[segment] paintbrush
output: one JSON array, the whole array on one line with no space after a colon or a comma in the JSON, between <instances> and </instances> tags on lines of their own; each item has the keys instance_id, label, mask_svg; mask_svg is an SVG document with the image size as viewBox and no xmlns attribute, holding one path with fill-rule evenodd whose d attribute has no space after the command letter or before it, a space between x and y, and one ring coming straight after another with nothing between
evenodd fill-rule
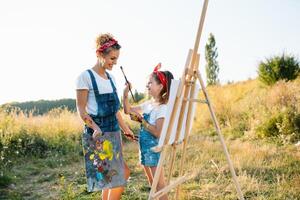
<instances>
[{"instance_id":1,"label":"paintbrush","mask_svg":"<svg viewBox=\"0 0 300 200\"><path fill-rule=\"evenodd\" d=\"M131 88L130 84L123 70L123 68L121 65L120 68L122 72L126 82L129 86L129 90L131 94L132 98L134 101L135 102L136 102L133 94Z\"/></svg>"}]
</instances>

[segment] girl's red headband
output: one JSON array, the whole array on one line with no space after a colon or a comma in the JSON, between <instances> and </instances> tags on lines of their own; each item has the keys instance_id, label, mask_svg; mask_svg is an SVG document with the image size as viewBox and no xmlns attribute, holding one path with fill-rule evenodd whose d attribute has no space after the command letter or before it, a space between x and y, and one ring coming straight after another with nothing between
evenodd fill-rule
<instances>
[{"instance_id":1,"label":"girl's red headband","mask_svg":"<svg viewBox=\"0 0 300 200\"><path fill-rule=\"evenodd\" d=\"M112 39L111 39L105 43L100 47L95 51L97 52L102 52L106 49L118 43L116 40Z\"/></svg>"},{"instance_id":2,"label":"girl's red headband","mask_svg":"<svg viewBox=\"0 0 300 200\"><path fill-rule=\"evenodd\" d=\"M154 69L153 73L156 74L160 81L163 85L166 89L167 87L167 81L166 77L164 73L158 70L161 68L161 63L158 63L158 64Z\"/></svg>"}]
</instances>

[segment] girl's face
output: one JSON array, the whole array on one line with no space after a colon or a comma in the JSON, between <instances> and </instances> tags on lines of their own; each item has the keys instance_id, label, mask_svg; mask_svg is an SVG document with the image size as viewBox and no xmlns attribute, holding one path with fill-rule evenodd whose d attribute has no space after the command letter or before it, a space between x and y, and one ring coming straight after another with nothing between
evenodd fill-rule
<instances>
[{"instance_id":1,"label":"girl's face","mask_svg":"<svg viewBox=\"0 0 300 200\"><path fill-rule=\"evenodd\" d=\"M163 89L163 85L159 83L154 79L152 75L151 75L148 82L146 86L148 90L149 95L153 97L154 99L158 99L159 96L162 89Z\"/></svg>"},{"instance_id":2,"label":"girl's face","mask_svg":"<svg viewBox=\"0 0 300 200\"><path fill-rule=\"evenodd\" d=\"M103 68L108 70L112 70L113 67L116 63L117 65L117 62L120 52L119 50L111 50L107 55L103 55L102 53L98 56Z\"/></svg>"}]
</instances>

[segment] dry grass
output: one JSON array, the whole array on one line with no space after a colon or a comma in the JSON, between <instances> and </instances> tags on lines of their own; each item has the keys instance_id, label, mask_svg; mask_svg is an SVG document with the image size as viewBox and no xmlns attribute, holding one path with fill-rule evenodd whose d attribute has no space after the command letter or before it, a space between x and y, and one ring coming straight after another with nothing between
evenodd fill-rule
<instances>
[{"instance_id":1,"label":"dry grass","mask_svg":"<svg viewBox=\"0 0 300 200\"><path fill-rule=\"evenodd\" d=\"M208 88L209 95L224 133L233 164L237 173L239 182L246 199L262 200L267 199L300 199L300 149L292 144L278 145L267 140L257 140L256 129L267 119L288 107L293 107L294 111L300 112L300 78L292 82L280 82L271 87L263 87L255 80L222 86L216 86ZM22 113L16 113L7 114L0 111L0 149L1 153L0 176L0 199L43 199L47 197L51 199L99 199L100 193L88 194L85 189L85 181L83 160L80 150L80 137L82 130L82 124L77 115L66 110L57 109L44 116L27 116ZM187 155L184 168L187 173L196 173L196 177L183 184L180 199L218 199L222 200L237 199L237 195L231 177L230 171L220 143L213 129L208 110L205 105L198 105L191 138L187 150ZM124 146L125 159L131 170L131 178L122 199L146 199L149 191L148 185L142 169L138 162L138 145L126 142ZM36 137L41 138L46 146L47 152L51 146L57 148L45 157L38 157L25 154L21 156L14 153L19 147L21 135L23 140L28 136L30 145L35 144L30 141ZM178 177L179 164L175 166L172 180ZM138 130L138 125L132 123L126 118L134 130ZM10 145L13 138L17 140L17 145ZM181 154L177 154L177 162L181 158ZM64 147L68 145L75 147L72 149ZM39 148L40 142L33 147ZM166 164L166 172L168 172L168 164ZM59 150L64 149L64 154ZM174 190L170 195L174 195Z\"/></svg>"}]
</instances>

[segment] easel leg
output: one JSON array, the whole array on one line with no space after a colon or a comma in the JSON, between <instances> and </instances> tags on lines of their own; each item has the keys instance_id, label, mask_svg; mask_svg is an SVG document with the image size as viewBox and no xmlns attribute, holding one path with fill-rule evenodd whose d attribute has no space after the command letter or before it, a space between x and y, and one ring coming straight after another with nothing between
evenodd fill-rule
<instances>
[{"instance_id":1,"label":"easel leg","mask_svg":"<svg viewBox=\"0 0 300 200\"><path fill-rule=\"evenodd\" d=\"M190 89L189 85L187 88L185 81L187 72L187 70L192 67L190 67L192 55L194 53L193 50L190 49L185 63L185 67L183 73L183 75L181 79L182 83L182 87L179 90L181 91L178 91L179 93L184 92L184 97L186 97L187 96ZM176 144L171 146L171 157L170 166L168 171L167 184L169 184L172 176L173 169L176 156L176 150L177 146ZM175 143L177 142L179 137L183 119L183 114L182 114L185 109L186 104L184 101L181 106L180 114L179 118L179 122L177 125L177 130L175 138Z\"/></svg>"},{"instance_id":2,"label":"easel leg","mask_svg":"<svg viewBox=\"0 0 300 200\"><path fill-rule=\"evenodd\" d=\"M186 148L188 143L188 139L190 132L191 120L193 120L192 117L193 103L194 102L190 101L188 103L188 111L187 115L186 126L183 142L182 151L182 155L180 163L179 173L179 177L181 177L183 174L183 169L185 160L186 152ZM196 89L196 78L198 78L194 76L192 79L193 84L191 87L190 93L189 95L189 99L193 99L195 95ZM180 190L180 185L179 185L176 190L176 194L175 198L176 200L179 198ZM198 66L199 64L200 59L200 55L198 53L197 55L195 65Z\"/></svg>"},{"instance_id":3,"label":"easel leg","mask_svg":"<svg viewBox=\"0 0 300 200\"><path fill-rule=\"evenodd\" d=\"M214 111L210 103L210 102L205 86L200 74L199 70L197 73L197 76L200 83L201 87L209 108L212 119L219 137L224 152L230 169L231 174L235 184L238 195L240 199L240 200L244 200L244 198L239 184L237 180L236 174L231 160L222 134Z\"/></svg>"},{"instance_id":4,"label":"easel leg","mask_svg":"<svg viewBox=\"0 0 300 200\"><path fill-rule=\"evenodd\" d=\"M163 165L166 158L167 148L165 148L167 147L163 148L162 153L161 151L159 162L157 167L156 172L154 176L153 181L150 192L148 199L148 200L152 200L153 198L151 197L155 194L158 183L160 175L161 175L161 170L163 170Z\"/></svg>"}]
</instances>

